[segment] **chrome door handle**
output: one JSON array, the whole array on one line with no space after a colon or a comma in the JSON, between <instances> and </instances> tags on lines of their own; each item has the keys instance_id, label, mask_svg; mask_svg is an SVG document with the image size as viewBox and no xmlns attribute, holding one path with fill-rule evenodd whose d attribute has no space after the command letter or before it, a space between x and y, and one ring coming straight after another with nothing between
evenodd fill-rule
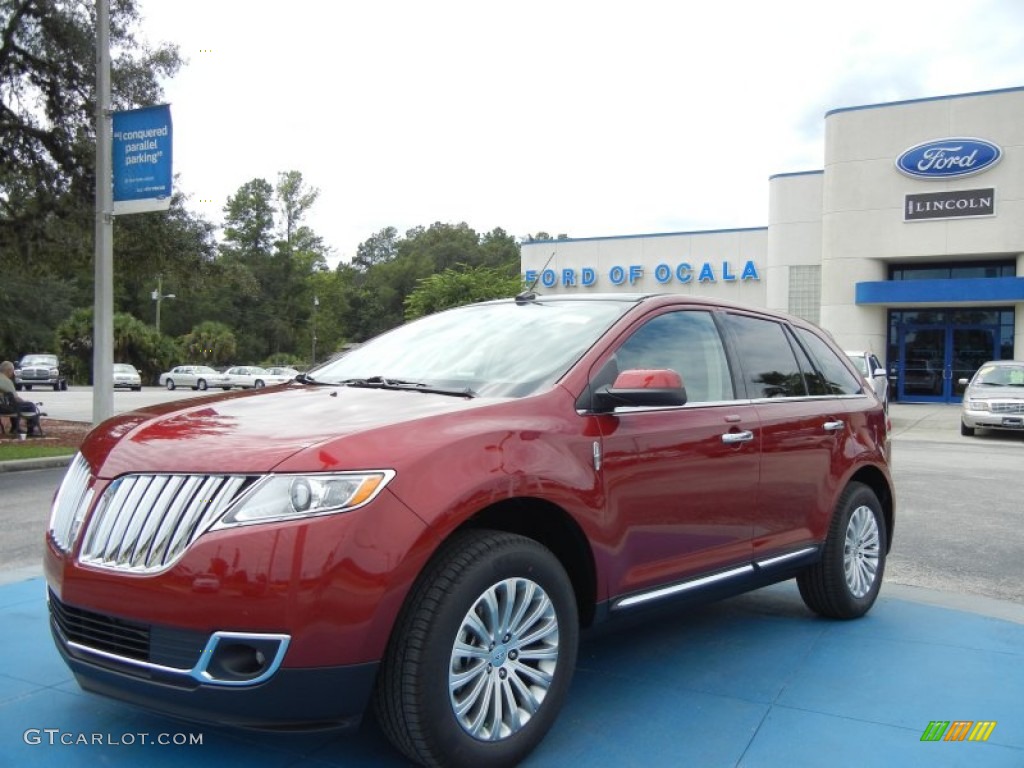
<instances>
[{"instance_id":1,"label":"chrome door handle","mask_svg":"<svg viewBox=\"0 0 1024 768\"><path fill-rule=\"evenodd\" d=\"M742 431L740 432L732 432L726 433L721 436L722 442L727 445L736 444L752 441L754 437L753 433L750 431Z\"/></svg>"},{"instance_id":2,"label":"chrome door handle","mask_svg":"<svg viewBox=\"0 0 1024 768\"><path fill-rule=\"evenodd\" d=\"M842 430L844 427L844 421L840 420L835 421L825 422L823 425L823 430L831 432Z\"/></svg>"}]
</instances>

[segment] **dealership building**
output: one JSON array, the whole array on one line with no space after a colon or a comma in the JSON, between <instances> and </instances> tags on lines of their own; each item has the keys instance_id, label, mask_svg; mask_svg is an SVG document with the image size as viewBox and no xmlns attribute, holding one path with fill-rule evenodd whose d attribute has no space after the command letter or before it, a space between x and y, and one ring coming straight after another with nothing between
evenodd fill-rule
<instances>
[{"instance_id":1,"label":"dealership building","mask_svg":"<svg viewBox=\"0 0 1024 768\"><path fill-rule=\"evenodd\" d=\"M970 376L986 359L1024 358L1024 87L831 110L825 116L824 169L780 174L769 178L767 227L535 241L522 244L522 268L525 278L546 293L667 292L727 299L798 315L826 327L846 350L873 350L888 368L894 396L903 401L955 402L961 398L959 379Z\"/></svg>"}]
</instances>

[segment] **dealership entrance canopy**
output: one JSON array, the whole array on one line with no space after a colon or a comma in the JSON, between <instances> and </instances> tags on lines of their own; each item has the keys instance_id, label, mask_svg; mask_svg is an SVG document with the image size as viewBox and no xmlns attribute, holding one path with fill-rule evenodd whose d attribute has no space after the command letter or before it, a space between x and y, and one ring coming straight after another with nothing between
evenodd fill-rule
<instances>
[{"instance_id":1,"label":"dealership entrance canopy","mask_svg":"<svg viewBox=\"0 0 1024 768\"><path fill-rule=\"evenodd\" d=\"M804 317L825 327L846 350L872 350L886 361L895 397L907 401L957 402L964 388L958 383L987 360L1024 357L1024 296L1024 87L834 110L826 114L824 170L773 175L769 180L768 227L536 241L522 245L522 272L541 292L669 292L727 298Z\"/></svg>"}]
</instances>

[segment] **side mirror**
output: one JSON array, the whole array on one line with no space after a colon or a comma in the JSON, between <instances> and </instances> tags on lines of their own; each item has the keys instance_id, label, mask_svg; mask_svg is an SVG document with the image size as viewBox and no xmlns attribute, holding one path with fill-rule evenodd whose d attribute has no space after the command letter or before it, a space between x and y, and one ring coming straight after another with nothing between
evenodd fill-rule
<instances>
[{"instance_id":1,"label":"side mirror","mask_svg":"<svg viewBox=\"0 0 1024 768\"><path fill-rule=\"evenodd\" d=\"M871 375L873 377L883 377L887 375L885 368L876 368Z\"/></svg>"},{"instance_id":2,"label":"side mirror","mask_svg":"<svg viewBox=\"0 0 1024 768\"><path fill-rule=\"evenodd\" d=\"M672 369L634 369L620 372L612 385L598 388L593 395L593 410L599 413L611 413L618 407L662 407L681 406L688 402L681 375Z\"/></svg>"},{"instance_id":3,"label":"side mirror","mask_svg":"<svg viewBox=\"0 0 1024 768\"><path fill-rule=\"evenodd\" d=\"M966 387L969 382L969 379L965 378L960 378L958 381L958 385L961 386Z\"/></svg>"}]
</instances>

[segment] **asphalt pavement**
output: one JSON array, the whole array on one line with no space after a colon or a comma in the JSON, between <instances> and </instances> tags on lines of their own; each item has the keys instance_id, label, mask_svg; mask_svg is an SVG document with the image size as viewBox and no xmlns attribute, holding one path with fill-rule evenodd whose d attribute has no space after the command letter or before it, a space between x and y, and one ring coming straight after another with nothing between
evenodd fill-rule
<instances>
[{"instance_id":1,"label":"asphalt pavement","mask_svg":"<svg viewBox=\"0 0 1024 768\"><path fill-rule=\"evenodd\" d=\"M1024 605L885 583L875 608L863 619L847 622L820 619L805 609L792 581L716 604L584 641L568 702L549 736L523 765L754 767L849 766L1024 766ZM369 718L355 733L257 733L172 720L81 692L50 641L43 580L34 576L0 587L0 765L91 766L171 765L272 767L404 765ZM960 441L956 406L892 404L891 413L893 440Z\"/></svg>"}]
</instances>

